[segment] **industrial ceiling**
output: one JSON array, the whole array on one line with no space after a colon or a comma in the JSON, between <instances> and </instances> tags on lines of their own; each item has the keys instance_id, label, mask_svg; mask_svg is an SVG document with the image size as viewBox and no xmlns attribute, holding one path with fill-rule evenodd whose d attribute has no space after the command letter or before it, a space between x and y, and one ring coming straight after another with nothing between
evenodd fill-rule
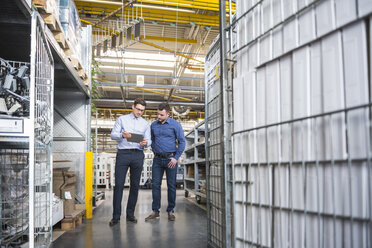
<instances>
[{"instance_id":1,"label":"industrial ceiling","mask_svg":"<svg viewBox=\"0 0 372 248\"><path fill-rule=\"evenodd\" d=\"M93 26L93 55L101 72L93 77L99 83L98 90L100 97L95 102L100 115L107 113L121 114L125 111L129 111L134 99L142 96L148 103L147 110L156 110L157 105L161 102L169 102L173 109L173 114L178 114L184 118L195 119L204 117L204 58L210 46L219 33L218 0L112 0L108 1L98 0L75 0L82 24L89 24ZM157 112L155 111L147 111L148 116ZM235 11L234 4L231 12Z\"/></svg>"}]
</instances>

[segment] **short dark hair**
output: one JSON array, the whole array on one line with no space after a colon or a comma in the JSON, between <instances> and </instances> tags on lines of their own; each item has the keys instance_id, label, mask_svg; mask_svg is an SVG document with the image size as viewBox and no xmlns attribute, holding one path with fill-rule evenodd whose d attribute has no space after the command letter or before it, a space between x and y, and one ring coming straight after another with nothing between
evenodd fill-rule
<instances>
[{"instance_id":1,"label":"short dark hair","mask_svg":"<svg viewBox=\"0 0 372 248\"><path fill-rule=\"evenodd\" d=\"M170 111L170 107L168 103L161 103L160 105L159 103L158 110L162 111L163 110L164 110L169 113Z\"/></svg>"},{"instance_id":2,"label":"short dark hair","mask_svg":"<svg viewBox=\"0 0 372 248\"><path fill-rule=\"evenodd\" d=\"M136 106L138 104L142 105L146 107L146 103L144 99L140 98L136 98L134 101L133 105Z\"/></svg>"}]
</instances>

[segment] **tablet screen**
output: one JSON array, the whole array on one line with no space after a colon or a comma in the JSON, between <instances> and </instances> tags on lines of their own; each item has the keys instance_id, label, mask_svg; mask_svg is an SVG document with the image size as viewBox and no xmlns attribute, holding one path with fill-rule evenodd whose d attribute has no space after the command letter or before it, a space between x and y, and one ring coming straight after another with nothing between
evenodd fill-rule
<instances>
[{"instance_id":1,"label":"tablet screen","mask_svg":"<svg viewBox=\"0 0 372 248\"><path fill-rule=\"evenodd\" d=\"M129 142L140 143L143 139L143 135L141 134L133 133L129 133L131 134L131 138L127 138L128 143Z\"/></svg>"}]
</instances>

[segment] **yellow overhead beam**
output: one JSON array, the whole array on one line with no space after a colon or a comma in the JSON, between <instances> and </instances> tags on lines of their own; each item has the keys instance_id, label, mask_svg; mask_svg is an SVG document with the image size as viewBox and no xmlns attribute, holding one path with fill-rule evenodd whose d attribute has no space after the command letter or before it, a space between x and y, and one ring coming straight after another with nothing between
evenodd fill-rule
<instances>
[{"instance_id":1,"label":"yellow overhead beam","mask_svg":"<svg viewBox=\"0 0 372 248\"><path fill-rule=\"evenodd\" d=\"M166 17L168 16L160 17L148 16L144 16L142 17L146 20L153 21L159 21L175 23L190 24L191 21L194 22L195 25L205 26L209 26L218 27L220 23L216 22L211 22L207 20L202 21L195 19L190 21L190 20L185 20L173 18L172 17L168 18ZM94 14L93 12L92 14ZM130 16L131 18L131 15Z\"/></svg>"},{"instance_id":2,"label":"yellow overhead beam","mask_svg":"<svg viewBox=\"0 0 372 248\"><path fill-rule=\"evenodd\" d=\"M126 4L122 4L119 8L112 12L110 14L103 17L99 20L96 23L95 21L95 25L97 25L102 22L111 17L112 16L113 16L120 11L123 11L125 8L126 7L136 2L138 0L131 0L129 3L129 0Z\"/></svg>"},{"instance_id":3,"label":"yellow overhead beam","mask_svg":"<svg viewBox=\"0 0 372 248\"><path fill-rule=\"evenodd\" d=\"M99 111L104 111L121 112L130 112L134 110L130 109L120 109L104 108L95 108ZM189 112L189 114L204 114L204 112L197 112L191 111L193 112ZM157 110L145 110L146 112L157 113Z\"/></svg>"},{"instance_id":4,"label":"yellow overhead beam","mask_svg":"<svg viewBox=\"0 0 372 248\"><path fill-rule=\"evenodd\" d=\"M144 89L146 88L134 87L129 87L131 88L139 90L143 90L144 91L153 93L161 95L169 96L169 94L167 94L160 92L152 90ZM174 96L171 97L176 98L187 101L192 101L192 99L181 97L172 95Z\"/></svg>"},{"instance_id":5,"label":"yellow overhead beam","mask_svg":"<svg viewBox=\"0 0 372 248\"><path fill-rule=\"evenodd\" d=\"M206 3L194 1L176 0L165 0L167 1L161 0L142 0L142 3L147 3L151 4L164 5L176 7L186 8L197 9L207 10L219 12L219 6L218 2L216 3ZM228 6L229 6L227 3L226 8L227 6L227 11L229 11ZM234 7L233 9L233 13L235 11Z\"/></svg>"},{"instance_id":6,"label":"yellow overhead beam","mask_svg":"<svg viewBox=\"0 0 372 248\"><path fill-rule=\"evenodd\" d=\"M162 50L174 53L179 56L185 57L185 58L193 60L203 64L205 63L201 61L186 55L179 53L167 48L160 46L157 45L143 40L140 40L141 43L157 48Z\"/></svg>"},{"instance_id":7,"label":"yellow overhead beam","mask_svg":"<svg viewBox=\"0 0 372 248\"><path fill-rule=\"evenodd\" d=\"M96 25L93 23L83 19L79 19L82 20L80 21L86 24L91 25L96 27L110 32L114 34L118 34L119 33L111 29L98 25Z\"/></svg>"},{"instance_id":8,"label":"yellow overhead beam","mask_svg":"<svg viewBox=\"0 0 372 248\"><path fill-rule=\"evenodd\" d=\"M214 11L218 12L219 10L219 5L218 1L214 0L215 1L204 1L182 0L142 0L142 3L154 4L157 5L166 6L170 6L182 8L195 9L200 9ZM75 0L75 4L81 6L99 6L107 8L111 8L114 6L122 6L121 2L110 1L96 0ZM232 11L234 14L236 7L236 6L233 2L232 7ZM229 11L228 6L228 1L226 1L227 3L227 11Z\"/></svg>"},{"instance_id":9,"label":"yellow overhead beam","mask_svg":"<svg viewBox=\"0 0 372 248\"><path fill-rule=\"evenodd\" d=\"M197 40L187 39L182 39L169 37L153 36L146 35L146 36L141 35L140 38L140 40L145 40L143 39L150 41L155 41L172 42L182 43L191 44L197 44ZM105 36L101 33L96 31L93 31L92 34L98 36ZM124 36L126 36L125 33Z\"/></svg>"},{"instance_id":10,"label":"yellow overhead beam","mask_svg":"<svg viewBox=\"0 0 372 248\"><path fill-rule=\"evenodd\" d=\"M176 15L176 13L171 11L146 11L148 10L142 12L142 18L146 20L153 21L161 21L175 23L191 24L191 22L197 25L219 27L219 21L218 16L209 16L196 14L184 13L181 15ZM104 12L97 9L84 9L84 13L96 15L103 15ZM117 17L134 18L139 18L135 15L130 12L128 13L124 13L124 15L121 13L116 14ZM83 13L82 9L79 9L79 13ZM110 14L110 12L105 12L105 14Z\"/></svg>"},{"instance_id":11,"label":"yellow overhead beam","mask_svg":"<svg viewBox=\"0 0 372 248\"><path fill-rule=\"evenodd\" d=\"M152 41L156 41L173 42L181 43L192 44L197 44L197 40L187 39L174 38L168 37L164 37L152 36L146 35L145 38L142 34L140 37L140 40L144 40L143 39Z\"/></svg>"},{"instance_id":12,"label":"yellow overhead beam","mask_svg":"<svg viewBox=\"0 0 372 248\"><path fill-rule=\"evenodd\" d=\"M194 20L196 19L204 21L218 21L219 17L217 13L210 15L191 13L178 12L178 13L174 11L164 10L153 9L143 8L142 11L142 16L144 19L146 15L150 15L165 16L163 15L169 16L176 17L179 19L189 19ZM98 15L104 16L105 15L109 15L115 11L112 9L105 9L94 7L78 7L79 12L82 13ZM120 16L131 17L132 15L137 18L141 17L141 13L137 14L138 13L132 13L132 11L122 11L124 12L119 12L114 16Z\"/></svg>"}]
</instances>

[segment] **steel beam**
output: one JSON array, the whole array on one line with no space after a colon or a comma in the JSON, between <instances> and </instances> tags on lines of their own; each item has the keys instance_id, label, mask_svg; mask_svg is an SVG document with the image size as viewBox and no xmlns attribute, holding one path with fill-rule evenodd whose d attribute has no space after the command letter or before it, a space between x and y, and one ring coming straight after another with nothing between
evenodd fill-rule
<instances>
[{"instance_id":1,"label":"steel beam","mask_svg":"<svg viewBox=\"0 0 372 248\"><path fill-rule=\"evenodd\" d=\"M145 86L146 88L150 88L169 89L177 89L195 91L205 91L205 88L203 87L184 86L176 85L165 85L151 84L147 84L146 82ZM103 82L98 79L96 79L101 85L106 86L114 86L133 87L137 87L137 84L133 83L127 83Z\"/></svg>"},{"instance_id":2,"label":"steel beam","mask_svg":"<svg viewBox=\"0 0 372 248\"><path fill-rule=\"evenodd\" d=\"M227 57L227 47L226 30L225 32L226 24L226 15L223 13L226 13L226 4L225 0L219 0L220 12L220 78L220 82L222 91L222 95L223 99L221 102L221 109L223 110L222 117L223 125L222 125L224 140L222 144L224 153L223 156L224 170L223 168L224 180L223 184L224 192L224 220L225 224L224 231L225 240L224 247L228 248L232 247L232 232L231 199L230 195L231 191L229 183L231 178L229 177L231 168L230 159L230 141L231 133L230 129L229 112L228 80Z\"/></svg>"},{"instance_id":3,"label":"steel beam","mask_svg":"<svg viewBox=\"0 0 372 248\"><path fill-rule=\"evenodd\" d=\"M204 102L190 102L172 101L174 102L169 102L170 105L183 106L189 106L202 107L206 106ZM99 103L107 102L116 103L122 103L122 99L94 99L94 102ZM146 103L149 104L159 104L164 102L164 101L146 100ZM133 104L134 102L134 100L126 100L126 103Z\"/></svg>"},{"instance_id":4,"label":"steel beam","mask_svg":"<svg viewBox=\"0 0 372 248\"><path fill-rule=\"evenodd\" d=\"M186 80L198 80L203 81L205 80L204 76L203 78L183 77L168 76L158 75L146 75L146 74L142 76L146 77L163 78L175 79ZM105 75L110 75L119 76L124 74L119 73L105 72ZM134 76L141 75L143 74L126 74L123 76Z\"/></svg>"}]
</instances>

